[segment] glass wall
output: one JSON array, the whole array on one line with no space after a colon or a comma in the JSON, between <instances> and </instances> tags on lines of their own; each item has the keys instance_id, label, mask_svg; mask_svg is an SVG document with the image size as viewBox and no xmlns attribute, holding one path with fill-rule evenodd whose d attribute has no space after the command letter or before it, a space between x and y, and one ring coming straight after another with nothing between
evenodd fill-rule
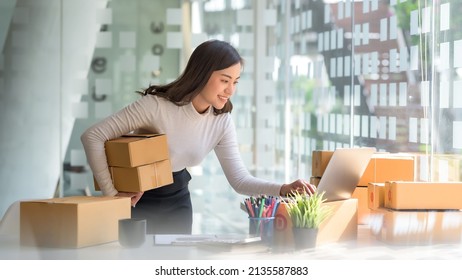
<instances>
[{"instance_id":1,"label":"glass wall","mask_svg":"<svg viewBox=\"0 0 462 280\"><path fill-rule=\"evenodd\" d=\"M293 127L291 141L304 144L304 151L291 144L292 149L293 169L307 157L306 165L310 164L309 155L312 149L332 150L337 147L354 146L376 146L379 151L412 153L417 157L416 180L429 181L447 181L460 180L461 132L457 129L461 119L457 90L460 77L457 51L460 38L457 26L461 4L457 1L381 1L375 0L347 1L291 1L289 6L286 1L277 2L279 19L286 18L289 40L275 34L277 45L289 45L290 73L287 80L292 103L291 124L301 124ZM296 135L300 135L301 140L297 141Z\"/></svg>"},{"instance_id":2,"label":"glass wall","mask_svg":"<svg viewBox=\"0 0 462 280\"><path fill-rule=\"evenodd\" d=\"M362 0L210 0L206 1L118 0L0 0L0 48L1 179L0 214L13 202L21 199L76 195L97 195L80 141L80 135L87 127L138 98L136 91L155 83L165 83L177 77L195 46L207 39L215 38L230 41L245 58L244 72L233 100L233 111L242 157L254 176L283 183L311 176L311 154L313 150L333 150L338 147L373 146L382 152L413 154L416 158L416 181L460 181L462 152L462 86L462 56L458 51L462 45L461 18L462 2L454 0ZM247 217L238 209L243 197L232 191L213 152L206 158L201 166L191 167L193 178L191 185L195 215L194 232L245 232Z\"/></svg>"}]
</instances>

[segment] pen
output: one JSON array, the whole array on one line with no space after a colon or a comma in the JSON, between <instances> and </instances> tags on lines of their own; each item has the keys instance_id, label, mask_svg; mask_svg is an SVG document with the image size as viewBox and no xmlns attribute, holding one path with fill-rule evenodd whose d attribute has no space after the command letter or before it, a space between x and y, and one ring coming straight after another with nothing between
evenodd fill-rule
<instances>
[{"instance_id":1,"label":"pen","mask_svg":"<svg viewBox=\"0 0 462 280\"><path fill-rule=\"evenodd\" d=\"M276 213L278 207L280 203L280 202L281 201L277 200L276 199L275 204L273 208L272 215L274 217Z\"/></svg>"},{"instance_id":2,"label":"pen","mask_svg":"<svg viewBox=\"0 0 462 280\"><path fill-rule=\"evenodd\" d=\"M257 197L252 196L244 200L244 204L248 213L249 217L256 218L263 218L274 217L280 204L280 199L276 197L270 196L261 195Z\"/></svg>"},{"instance_id":3,"label":"pen","mask_svg":"<svg viewBox=\"0 0 462 280\"><path fill-rule=\"evenodd\" d=\"M259 212L259 217L262 217L263 211L265 207L265 198L262 198L261 200Z\"/></svg>"},{"instance_id":4,"label":"pen","mask_svg":"<svg viewBox=\"0 0 462 280\"><path fill-rule=\"evenodd\" d=\"M251 204L250 200L246 199L245 203L248 213L250 217L255 217L254 211L253 210L253 206Z\"/></svg>"}]
</instances>

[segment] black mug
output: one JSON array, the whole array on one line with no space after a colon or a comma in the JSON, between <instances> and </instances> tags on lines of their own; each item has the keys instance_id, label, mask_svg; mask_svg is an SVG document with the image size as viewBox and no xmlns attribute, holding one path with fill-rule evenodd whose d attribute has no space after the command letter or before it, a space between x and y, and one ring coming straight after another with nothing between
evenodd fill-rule
<instances>
[{"instance_id":1,"label":"black mug","mask_svg":"<svg viewBox=\"0 0 462 280\"><path fill-rule=\"evenodd\" d=\"M128 218L130 219L123 219L119 220L119 242L122 246L127 247L139 247L144 244L146 236L146 220L144 219Z\"/></svg>"}]
</instances>

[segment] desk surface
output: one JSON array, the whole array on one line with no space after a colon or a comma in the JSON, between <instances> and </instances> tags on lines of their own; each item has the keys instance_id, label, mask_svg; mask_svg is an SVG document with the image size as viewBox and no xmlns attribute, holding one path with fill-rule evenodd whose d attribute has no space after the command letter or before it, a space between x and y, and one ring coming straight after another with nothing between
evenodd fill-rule
<instances>
[{"instance_id":1,"label":"desk surface","mask_svg":"<svg viewBox=\"0 0 462 280\"><path fill-rule=\"evenodd\" d=\"M462 244L443 244L408 246L389 245L376 240L371 236L368 227L359 227L357 240L323 245L313 249L299 251L287 250L283 252L275 252L271 249L265 250L235 249L231 252L223 248L206 249L200 246L192 245L154 245L153 236L148 235L145 244L138 248L123 248L118 242L114 242L80 249L55 249L28 247L19 246L19 238L15 236L0 235L0 259L7 260L36 260L40 259L59 260L131 260L139 259L152 260L188 260L259 259L292 259L337 260L389 260L446 259L451 260L462 259Z\"/></svg>"}]
</instances>

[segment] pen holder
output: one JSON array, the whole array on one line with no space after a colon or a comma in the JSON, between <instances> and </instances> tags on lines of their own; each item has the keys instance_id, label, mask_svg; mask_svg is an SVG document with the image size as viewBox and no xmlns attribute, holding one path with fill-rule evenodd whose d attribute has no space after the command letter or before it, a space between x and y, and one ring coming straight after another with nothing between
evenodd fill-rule
<instances>
[{"instance_id":1,"label":"pen holder","mask_svg":"<svg viewBox=\"0 0 462 280\"><path fill-rule=\"evenodd\" d=\"M254 236L260 236L262 241L270 246L273 242L274 232L274 217L259 217L261 218L253 217L249 217L249 235Z\"/></svg>"},{"instance_id":2,"label":"pen holder","mask_svg":"<svg viewBox=\"0 0 462 280\"><path fill-rule=\"evenodd\" d=\"M135 247L139 247L145 242L146 228L146 219L141 219L130 218L126 219L122 219L118 221L119 232L118 230L119 243L124 247L129 247L133 248Z\"/></svg>"}]
</instances>

